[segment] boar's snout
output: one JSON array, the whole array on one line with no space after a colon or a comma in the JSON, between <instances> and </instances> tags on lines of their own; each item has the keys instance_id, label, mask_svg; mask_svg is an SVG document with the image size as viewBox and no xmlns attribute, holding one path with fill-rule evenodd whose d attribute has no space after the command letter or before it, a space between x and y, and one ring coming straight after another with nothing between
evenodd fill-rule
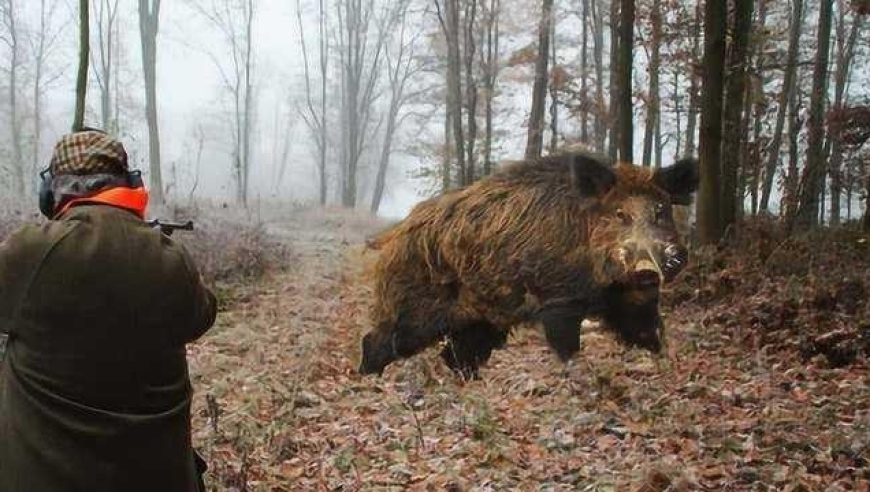
<instances>
[{"instance_id":1,"label":"boar's snout","mask_svg":"<svg viewBox=\"0 0 870 492\"><path fill-rule=\"evenodd\" d=\"M622 244L616 255L623 271L627 274L633 286L639 288L658 288L660 284L670 282L684 269L688 262L688 250L680 244L675 242L670 242L663 244L653 244L634 242Z\"/></svg>"}]
</instances>

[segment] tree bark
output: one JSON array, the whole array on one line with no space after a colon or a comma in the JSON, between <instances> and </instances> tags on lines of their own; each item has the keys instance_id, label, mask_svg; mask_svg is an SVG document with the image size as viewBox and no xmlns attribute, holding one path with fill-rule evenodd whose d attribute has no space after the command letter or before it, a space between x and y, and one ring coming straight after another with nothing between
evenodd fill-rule
<instances>
[{"instance_id":1,"label":"tree bark","mask_svg":"<svg viewBox=\"0 0 870 492\"><path fill-rule=\"evenodd\" d=\"M582 32L581 37L581 60L580 64L581 80L581 106L580 117L581 133L580 137L581 141L584 145L588 145L589 137L589 95L588 37L589 17L589 0L582 0L581 27ZM555 35L553 44L555 45Z\"/></svg>"},{"instance_id":2,"label":"tree bark","mask_svg":"<svg viewBox=\"0 0 870 492\"><path fill-rule=\"evenodd\" d=\"M460 187L464 185L466 174L465 155L465 132L463 127L461 65L461 54L459 37L460 25L459 4L458 0L435 0L440 25L444 34L447 46L447 70L446 79L448 102L448 114L451 120L451 128L452 140L455 148L451 150L456 160Z\"/></svg>"},{"instance_id":3,"label":"tree bark","mask_svg":"<svg viewBox=\"0 0 870 492\"><path fill-rule=\"evenodd\" d=\"M825 102L827 91L828 69L833 0L821 0L818 33L818 47L814 69L813 86L810 102L808 126L808 136L807 161L802 179L799 206L795 219L797 227L804 229L814 226L818 223L818 215L821 186L826 170L824 159L825 119Z\"/></svg>"},{"instance_id":4,"label":"tree bark","mask_svg":"<svg viewBox=\"0 0 870 492\"><path fill-rule=\"evenodd\" d=\"M699 110L699 72L698 68L701 64L701 39L702 28L701 30L703 15L702 2L696 2L696 15L693 27L691 68L689 76L690 81L688 111L686 131L686 136L685 155L693 155L696 151L696 142L697 122ZM720 19L715 22L724 22L724 19Z\"/></svg>"},{"instance_id":5,"label":"tree bark","mask_svg":"<svg viewBox=\"0 0 870 492\"><path fill-rule=\"evenodd\" d=\"M310 64L303 20L301 2L297 0L296 5L297 24L300 38L300 46L303 57L303 68L305 84L305 107L300 112L301 117L311 133L316 148L318 181L318 202L320 206L326 206L328 190L327 163L327 111L326 107L327 89L328 55L328 41L326 37L326 12L324 6L324 0L319 0L318 19L318 48L319 58L318 62L320 81L319 106L314 103L310 71Z\"/></svg>"},{"instance_id":6,"label":"tree bark","mask_svg":"<svg viewBox=\"0 0 870 492\"><path fill-rule=\"evenodd\" d=\"M861 25L861 17L857 15L853 17L851 26L847 36L846 31L846 19L845 12L848 7L839 1L839 20L837 28L837 38L834 101L833 108L837 110L842 109L847 85L851 71L857 35ZM826 147L830 147L830 151L826 151L830 165L829 173L831 182L830 191L831 202L830 217L830 223L835 226L840 224L841 218L840 207L841 209L842 167L844 150L841 140L833 135L829 135Z\"/></svg>"},{"instance_id":7,"label":"tree bark","mask_svg":"<svg viewBox=\"0 0 870 492\"><path fill-rule=\"evenodd\" d=\"M552 20L552 12L553 0L543 0L541 15L538 32L538 52L535 70L532 105L529 119L527 143L525 153L525 159L535 159L541 157L543 148L544 118L547 90L550 32L550 24Z\"/></svg>"},{"instance_id":8,"label":"tree bark","mask_svg":"<svg viewBox=\"0 0 870 492\"><path fill-rule=\"evenodd\" d=\"M789 100L788 131L789 155L784 194L785 206L782 207L786 224L792 224L797 211L798 202L799 184L800 179L798 165L800 150L799 139L803 125L800 113L801 109L801 105L800 96L795 89Z\"/></svg>"},{"instance_id":9,"label":"tree bark","mask_svg":"<svg viewBox=\"0 0 870 492\"><path fill-rule=\"evenodd\" d=\"M724 114L722 170L721 226L723 230L735 224L739 215L738 207L742 207L742 200L738 200L738 181L739 171L745 163L741 162L742 150L742 142L745 142L744 133L744 116L747 72L750 32L752 25L753 0L734 0L735 7L734 24L730 51L729 70L727 76Z\"/></svg>"},{"instance_id":10,"label":"tree bark","mask_svg":"<svg viewBox=\"0 0 870 492\"><path fill-rule=\"evenodd\" d=\"M593 34L593 55L595 66L596 79L595 112L595 148L597 152L603 153L605 149L605 143L607 132L607 126L605 122L607 118L606 109L606 105L604 97L604 67L603 63L604 29L604 25L600 8L598 8L598 2L587 0L583 0L590 3L591 13L591 17L594 25Z\"/></svg>"},{"instance_id":11,"label":"tree bark","mask_svg":"<svg viewBox=\"0 0 870 492\"><path fill-rule=\"evenodd\" d=\"M477 179L476 172L476 157L475 150L478 133L477 118L477 104L478 90L477 81L474 74L474 63L477 46L474 35L476 27L477 11L477 0L467 0L465 5L464 26L464 49L463 53L465 69L465 102L467 122L467 141L465 146L466 150L466 174L464 180L466 185L472 183Z\"/></svg>"},{"instance_id":12,"label":"tree bark","mask_svg":"<svg viewBox=\"0 0 870 492\"><path fill-rule=\"evenodd\" d=\"M558 88L555 80L551 78L549 82L550 108L550 143L547 151L551 154L556 153L558 147L559 135L559 107ZM557 53L555 29L556 21L550 22L550 64L552 73L555 73L557 66Z\"/></svg>"},{"instance_id":13,"label":"tree bark","mask_svg":"<svg viewBox=\"0 0 870 492\"><path fill-rule=\"evenodd\" d=\"M23 200L27 186L27 178L24 171L23 147L20 111L18 98L19 88L19 79L21 60L21 34L18 19L17 9L14 2L9 0L7 4L5 23L8 30L8 38L7 42L10 53L8 69L9 76L8 81L9 126L12 151L12 167L14 171L14 183L13 188L18 198Z\"/></svg>"},{"instance_id":14,"label":"tree bark","mask_svg":"<svg viewBox=\"0 0 870 492\"><path fill-rule=\"evenodd\" d=\"M484 164L483 175L489 175L493 169L492 157L493 139L493 106L497 76L499 71L500 42L500 26L501 0L489 0L486 29L487 37L486 57L484 63L485 70L484 81L485 125L484 156Z\"/></svg>"},{"instance_id":15,"label":"tree bark","mask_svg":"<svg viewBox=\"0 0 870 492\"><path fill-rule=\"evenodd\" d=\"M409 0L400 0L395 8L395 13L390 15L381 29L395 30L398 26L398 51L393 58L387 50L387 65L390 93L390 104L387 116L387 125L384 135L370 210L373 215L378 213L386 186L386 178L390 162L394 137L400 123L399 114L406 101L405 90L408 83L415 73L413 66L415 55L412 44L406 44L405 35L407 27L407 13L409 6Z\"/></svg>"},{"instance_id":16,"label":"tree bark","mask_svg":"<svg viewBox=\"0 0 870 492\"><path fill-rule=\"evenodd\" d=\"M151 196L154 203L162 204L164 200L160 147L159 124L156 91L156 60L157 54L156 43L159 26L160 0L139 0L139 13L140 35L142 50L142 58L146 98L146 117L149 135L149 176Z\"/></svg>"},{"instance_id":17,"label":"tree bark","mask_svg":"<svg viewBox=\"0 0 870 492\"><path fill-rule=\"evenodd\" d=\"M96 81L100 90L101 128L111 133L117 133L118 129L113 123L114 110L113 105L113 84L117 78L115 71L117 63L115 49L115 43L117 42L116 29L118 6L118 0L94 0L95 4L99 4L99 8L95 8L96 23L97 45L99 58L94 70Z\"/></svg>"},{"instance_id":18,"label":"tree bark","mask_svg":"<svg viewBox=\"0 0 870 492\"><path fill-rule=\"evenodd\" d=\"M782 143L782 137L786 119L790 106L789 102L795 90L799 44L803 21L803 0L792 0L793 6L790 16L789 41L782 89L779 95L777 116L772 138L771 144L768 150L768 159L764 174L759 208L763 211L770 211L770 199L773 188L773 184L780 159L780 150Z\"/></svg>"},{"instance_id":19,"label":"tree bark","mask_svg":"<svg viewBox=\"0 0 870 492\"><path fill-rule=\"evenodd\" d=\"M657 133L658 129L660 108L660 88L661 42L662 27L661 12L661 0L653 0L650 16L651 26L651 55L648 68L650 84L647 108L642 163L644 167L650 167L652 163L654 140L658 134L659 146L655 147L659 153L660 149L660 133Z\"/></svg>"},{"instance_id":20,"label":"tree bark","mask_svg":"<svg viewBox=\"0 0 870 492\"><path fill-rule=\"evenodd\" d=\"M867 173L865 191L865 213L863 219L863 229L866 231L870 231L870 173ZM869 165L864 167L870 167Z\"/></svg>"},{"instance_id":21,"label":"tree bark","mask_svg":"<svg viewBox=\"0 0 870 492\"><path fill-rule=\"evenodd\" d=\"M89 63L89 53L90 49L89 44L90 31L89 26L89 5L88 0L79 0L79 20L80 24L79 41L79 63L76 90L76 102L74 120L72 126L72 131L77 131L84 127L84 118L87 87L87 78Z\"/></svg>"},{"instance_id":22,"label":"tree bark","mask_svg":"<svg viewBox=\"0 0 870 492\"><path fill-rule=\"evenodd\" d=\"M721 156L723 89L726 32L723 20L726 16L726 0L708 0L705 7L705 34L704 47L700 147L701 161L699 195L697 203L698 239L701 244L712 244L718 242L723 232L721 220Z\"/></svg>"},{"instance_id":23,"label":"tree bark","mask_svg":"<svg viewBox=\"0 0 870 492\"><path fill-rule=\"evenodd\" d=\"M620 37L619 20L620 0L611 0L610 19L610 60L609 73L610 83L608 120L607 125L609 129L608 154L613 161L618 160L620 138L619 133L620 127L618 123L620 106L619 97L618 69L619 65L619 47Z\"/></svg>"},{"instance_id":24,"label":"tree bark","mask_svg":"<svg viewBox=\"0 0 870 492\"><path fill-rule=\"evenodd\" d=\"M633 113L632 80L634 32L635 0L621 0L619 35L620 39L619 48L619 66L617 71L619 79L619 118L618 123L619 129L619 160L628 163L633 162Z\"/></svg>"}]
</instances>

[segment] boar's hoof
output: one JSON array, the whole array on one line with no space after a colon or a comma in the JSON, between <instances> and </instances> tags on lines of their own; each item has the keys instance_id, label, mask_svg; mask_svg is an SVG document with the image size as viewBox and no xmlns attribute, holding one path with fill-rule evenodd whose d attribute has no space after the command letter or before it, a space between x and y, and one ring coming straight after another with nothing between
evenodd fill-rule
<instances>
[{"instance_id":1,"label":"boar's hoof","mask_svg":"<svg viewBox=\"0 0 870 492\"><path fill-rule=\"evenodd\" d=\"M478 364L468 358L467 354L463 354L461 349L455 344L448 342L441 351L441 357L449 368L461 378L466 381L480 379Z\"/></svg>"},{"instance_id":2,"label":"boar's hoof","mask_svg":"<svg viewBox=\"0 0 870 492\"><path fill-rule=\"evenodd\" d=\"M362 350L361 361L358 370L359 373L364 375L373 374L381 375L386 366L395 360L395 353L391 343L385 343L380 339L376 338L373 333L366 334L362 341Z\"/></svg>"}]
</instances>

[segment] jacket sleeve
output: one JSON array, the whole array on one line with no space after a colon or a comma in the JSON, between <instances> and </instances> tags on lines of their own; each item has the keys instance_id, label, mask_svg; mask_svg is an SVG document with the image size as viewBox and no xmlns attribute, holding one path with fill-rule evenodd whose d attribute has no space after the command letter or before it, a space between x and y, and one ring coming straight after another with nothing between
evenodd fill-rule
<instances>
[{"instance_id":1,"label":"jacket sleeve","mask_svg":"<svg viewBox=\"0 0 870 492\"><path fill-rule=\"evenodd\" d=\"M181 245L176 243L181 250L189 288L191 292L191 301L189 322L185 324L182 338L185 343L189 343L198 339L212 327L216 319L217 311L217 301L215 296L204 284L200 274L189 252Z\"/></svg>"}]
</instances>

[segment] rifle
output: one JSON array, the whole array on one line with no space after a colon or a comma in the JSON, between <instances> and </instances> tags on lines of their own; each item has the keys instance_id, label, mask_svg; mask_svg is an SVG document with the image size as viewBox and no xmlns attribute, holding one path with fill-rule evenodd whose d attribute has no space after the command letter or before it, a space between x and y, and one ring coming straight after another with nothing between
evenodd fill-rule
<instances>
[{"instance_id":1,"label":"rifle","mask_svg":"<svg viewBox=\"0 0 870 492\"><path fill-rule=\"evenodd\" d=\"M190 231L194 231L194 222L190 220L183 223L169 222L165 222L158 219L153 219L147 222L148 225L153 228L159 228L163 234L170 236L177 230Z\"/></svg>"}]
</instances>

